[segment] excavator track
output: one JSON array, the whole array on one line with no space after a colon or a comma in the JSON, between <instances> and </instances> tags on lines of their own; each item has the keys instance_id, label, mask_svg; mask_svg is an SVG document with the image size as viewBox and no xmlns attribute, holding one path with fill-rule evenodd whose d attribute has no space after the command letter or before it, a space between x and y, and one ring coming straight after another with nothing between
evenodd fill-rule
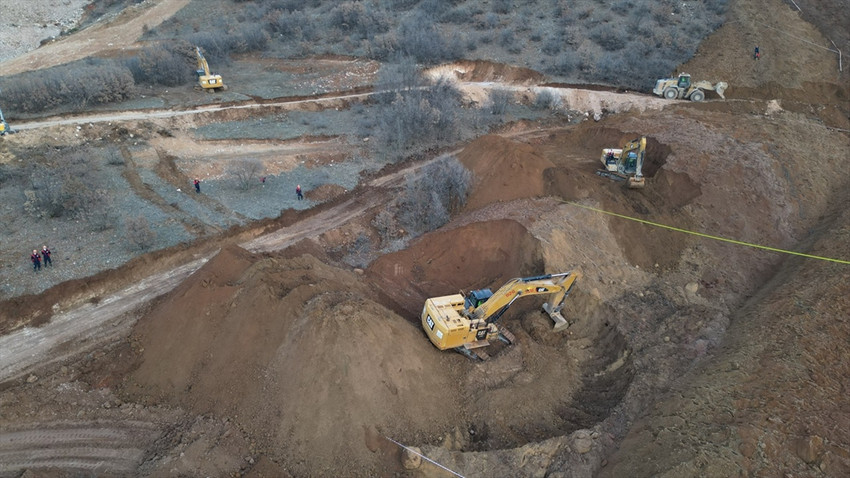
<instances>
[{"instance_id":1,"label":"excavator track","mask_svg":"<svg viewBox=\"0 0 850 478\"><path fill-rule=\"evenodd\" d=\"M463 355L472 360L477 361L486 361L491 357L481 348L468 348L463 346L453 349L457 352Z\"/></svg>"},{"instance_id":2,"label":"excavator track","mask_svg":"<svg viewBox=\"0 0 850 478\"><path fill-rule=\"evenodd\" d=\"M506 329L500 329L499 338L501 341L509 345L510 345L516 342L516 337L511 332Z\"/></svg>"}]
</instances>

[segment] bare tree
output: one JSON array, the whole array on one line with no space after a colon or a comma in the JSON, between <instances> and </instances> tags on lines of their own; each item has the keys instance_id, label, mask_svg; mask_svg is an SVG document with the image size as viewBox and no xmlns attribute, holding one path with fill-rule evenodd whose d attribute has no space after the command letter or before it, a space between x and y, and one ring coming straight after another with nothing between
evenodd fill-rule
<instances>
[{"instance_id":1,"label":"bare tree","mask_svg":"<svg viewBox=\"0 0 850 478\"><path fill-rule=\"evenodd\" d=\"M156 238L156 233L151 228L147 219L142 216L137 216L139 217L128 218L125 223L126 235L128 241L140 250L146 250L152 247Z\"/></svg>"},{"instance_id":2,"label":"bare tree","mask_svg":"<svg viewBox=\"0 0 850 478\"><path fill-rule=\"evenodd\" d=\"M252 185L256 185L260 176L264 169L262 162L257 159L250 158L233 164L228 168L228 174L234 178L236 184L240 189L245 190L249 189Z\"/></svg>"}]
</instances>

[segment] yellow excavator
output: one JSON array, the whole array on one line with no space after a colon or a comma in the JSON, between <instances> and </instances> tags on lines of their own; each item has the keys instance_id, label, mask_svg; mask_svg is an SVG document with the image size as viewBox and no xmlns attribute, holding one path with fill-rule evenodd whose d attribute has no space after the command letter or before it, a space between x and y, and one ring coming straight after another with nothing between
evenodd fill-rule
<instances>
[{"instance_id":1,"label":"yellow excavator","mask_svg":"<svg viewBox=\"0 0 850 478\"><path fill-rule=\"evenodd\" d=\"M677 78L665 78L657 80L653 92L655 95L662 96L667 99L688 99L695 102L702 102L705 98L705 94L703 90L716 91L721 98L725 99L724 93L728 86L726 82L718 82L715 84L704 80L692 82L691 75L684 73L680 73Z\"/></svg>"},{"instance_id":2,"label":"yellow excavator","mask_svg":"<svg viewBox=\"0 0 850 478\"><path fill-rule=\"evenodd\" d=\"M597 171L597 175L620 181L627 181L628 188L644 188L645 184L645 179L642 172L646 150L646 137L640 137L625 144L622 149L612 148L603 148L601 158L604 169Z\"/></svg>"},{"instance_id":3,"label":"yellow excavator","mask_svg":"<svg viewBox=\"0 0 850 478\"><path fill-rule=\"evenodd\" d=\"M0 109L0 136L6 135L7 134L11 134L15 133L15 131L11 129L11 128L4 118L2 111L2 109Z\"/></svg>"},{"instance_id":4,"label":"yellow excavator","mask_svg":"<svg viewBox=\"0 0 850 478\"><path fill-rule=\"evenodd\" d=\"M473 359L486 360L489 355L481 349L490 344L491 340L498 339L510 345L516 339L508 330L497 327L496 322L518 298L530 295L550 295L549 299L543 305L543 309L555 323L553 331L557 332L568 328L570 324L561 314L564 302L580 273L571 271L562 273L511 279L494 293L489 289L475 290L471 292L439 297L428 298L425 302L421 318L422 326L431 342L440 350L452 349Z\"/></svg>"},{"instance_id":5,"label":"yellow excavator","mask_svg":"<svg viewBox=\"0 0 850 478\"><path fill-rule=\"evenodd\" d=\"M207 61L198 47L196 47L197 67L196 73L198 77L198 83L201 88L209 92L214 92L216 89L227 90L227 86L224 84L221 76L211 74Z\"/></svg>"}]
</instances>

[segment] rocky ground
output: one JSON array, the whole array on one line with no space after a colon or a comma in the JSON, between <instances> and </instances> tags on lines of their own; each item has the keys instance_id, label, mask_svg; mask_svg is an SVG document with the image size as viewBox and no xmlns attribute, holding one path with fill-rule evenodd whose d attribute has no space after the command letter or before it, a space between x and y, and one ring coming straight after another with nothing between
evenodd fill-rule
<instances>
[{"instance_id":1,"label":"rocky ground","mask_svg":"<svg viewBox=\"0 0 850 478\"><path fill-rule=\"evenodd\" d=\"M450 224L356 270L341 261L341 251L363 234L380 244L371 221L417 164L385 170L353 191L336 190L320 198L325 204L140 257L120 268L55 287L39 295L4 300L0 344L0 476L89 473L120 476L447 476L436 464L419 463L389 439L416 447L431 459L465 476L846 476L850 471L846 343L850 342L847 264L822 259L850 260L848 202L848 82L830 51L799 48L786 33L822 41L819 31L780 1L733 2L730 20L683 70L698 76L732 80L726 100L700 104L659 102L653 97L626 96L638 106L611 115L605 95L579 94L600 109L599 121L566 118L514 122L457 148L457 157L477 178L467 206ZM554 334L538 300L518 301L501 321L519 340L511 347L493 346L491 361L478 363L433 349L420 329L417 316L425 297L499 285L511 277L578 269L583 275L564 312L575 322L567 334ZM599 151L642 135L648 138L647 188L635 191L596 175ZM132 189L155 202L166 193L144 186L182 176L199 160L173 144L174 158L164 161L147 142L132 150L133 165L146 163L156 174L141 172ZM497 79L520 93L538 83L527 71L458 64L472 98ZM688 235L601 213L597 210L816 256L800 257ZM123 123L122 140L156 141L146 120ZM68 144L79 140L72 126L45 126L40 130ZM757 64L748 54L753 40L766 52ZM179 138L192 122L167 122ZM183 197L173 217L188 221ZM3 156L16 161L14 148Z\"/></svg>"}]
</instances>

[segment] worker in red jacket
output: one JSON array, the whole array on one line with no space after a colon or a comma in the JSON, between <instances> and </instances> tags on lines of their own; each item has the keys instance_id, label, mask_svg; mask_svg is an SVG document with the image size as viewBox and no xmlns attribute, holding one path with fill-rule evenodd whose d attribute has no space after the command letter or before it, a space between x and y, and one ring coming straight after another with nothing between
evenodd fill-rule
<instances>
[{"instance_id":1,"label":"worker in red jacket","mask_svg":"<svg viewBox=\"0 0 850 478\"><path fill-rule=\"evenodd\" d=\"M31 260L33 264L34 272L38 272L41 268L41 260L39 254L37 250L33 250L31 257Z\"/></svg>"},{"instance_id":2,"label":"worker in red jacket","mask_svg":"<svg viewBox=\"0 0 850 478\"><path fill-rule=\"evenodd\" d=\"M47 247L48 246L44 245L42 250L41 253L45 267L49 265L52 267L51 252Z\"/></svg>"}]
</instances>

